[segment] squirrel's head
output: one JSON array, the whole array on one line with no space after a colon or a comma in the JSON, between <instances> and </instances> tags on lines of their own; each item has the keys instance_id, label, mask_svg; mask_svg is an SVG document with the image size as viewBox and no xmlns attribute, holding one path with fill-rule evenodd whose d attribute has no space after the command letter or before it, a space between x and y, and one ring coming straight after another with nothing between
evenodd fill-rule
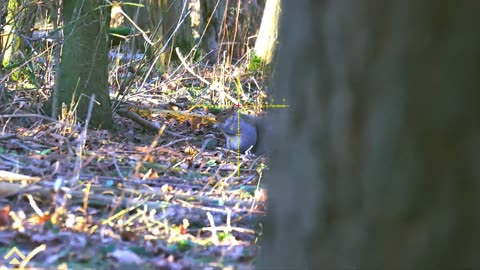
<instances>
[{"instance_id":1,"label":"squirrel's head","mask_svg":"<svg viewBox=\"0 0 480 270\"><path fill-rule=\"evenodd\" d=\"M225 123L227 119L234 115L236 112L234 107L232 107L221 111L215 118L216 122L223 123Z\"/></svg>"}]
</instances>

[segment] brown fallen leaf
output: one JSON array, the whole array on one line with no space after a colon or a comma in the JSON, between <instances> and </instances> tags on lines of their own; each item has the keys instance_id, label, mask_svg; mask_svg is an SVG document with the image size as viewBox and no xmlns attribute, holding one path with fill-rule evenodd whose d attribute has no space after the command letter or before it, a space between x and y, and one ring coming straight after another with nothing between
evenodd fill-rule
<instances>
[{"instance_id":1,"label":"brown fallen leaf","mask_svg":"<svg viewBox=\"0 0 480 270\"><path fill-rule=\"evenodd\" d=\"M0 210L0 226L8 226L10 223L10 216L9 218L10 210L10 205L7 205L1 209Z\"/></svg>"}]
</instances>

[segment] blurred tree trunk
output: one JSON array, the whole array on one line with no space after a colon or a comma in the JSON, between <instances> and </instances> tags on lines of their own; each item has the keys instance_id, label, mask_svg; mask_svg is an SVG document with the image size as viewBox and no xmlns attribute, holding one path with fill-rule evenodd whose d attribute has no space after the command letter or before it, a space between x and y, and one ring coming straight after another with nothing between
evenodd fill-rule
<instances>
[{"instance_id":1,"label":"blurred tree trunk","mask_svg":"<svg viewBox=\"0 0 480 270\"><path fill-rule=\"evenodd\" d=\"M203 51L207 54L207 58L212 64L216 64L218 62L219 52L219 34L224 18L226 6L226 2L219 0L200 0L201 20L201 32L204 36L202 37L201 44Z\"/></svg>"},{"instance_id":2,"label":"blurred tree trunk","mask_svg":"<svg viewBox=\"0 0 480 270\"><path fill-rule=\"evenodd\" d=\"M271 172L265 178L269 193L269 212L265 225L265 240L257 269L480 269L480 214L478 208L480 197L480 68L479 2L466 1L366 0L301 0L282 2L279 61L276 73L276 101L285 98L291 109L278 111L274 144L280 147L272 154Z\"/></svg>"},{"instance_id":3,"label":"blurred tree trunk","mask_svg":"<svg viewBox=\"0 0 480 270\"><path fill-rule=\"evenodd\" d=\"M1 4L2 6L6 4L6 15L4 19L5 20L4 24L2 21L1 52L2 68L9 65L15 52L20 48L20 44L21 40L15 32L20 30L21 26L20 19L22 18L21 14L22 14L21 10L22 4L19 0L11 0Z\"/></svg>"},{"instance_id":4,"label":"blurred tree trunk","mask_svg":"<svg viewBox=\"0 0 480 270\"><path fill-rule=\"evenodd\" d=\"M193 45L193 41L190 16L187 15L188 9L188 0L138 0L132 1L146 5L142 8L124 5L122 7L127 15L136 20L137 25L144 31L148 33L149 38L154 44L153 46L146 44L147 49L150 57L160 56L156 64L157 69L165 71L171 59L176 59L173 51L175 47L179 47L179 49L185 53L189 51ZM139 10L138 16L135 16L138 8Z\"/></svg>"},{"instance_id":5,"label":"blurred tree trunk","mask_svg":"<svg viewBox=\"0 0 480 270\"><path fill-rule=\"evenodd\" d=\"M0 0L0 14L1 18L0 23L0 33L3 37L0 37L0 62L1 66L0 71L0 77L4 79L5 72L3 68L4 66L3 62L5 51L5 43L4 39L6 35L5 34L5 25L7 20L6 19L8 13L7 9L8 5L8 0ZM0 104L3 104L8 101L6 93L5 82L1 80L0 85Z\"/></svg>"},{"instance_id":6,"label":"blurred tree trunk","mask_svg":"<svg viewBox=\"0 0 480 270\"><path fill-rule=\"evenodd\" d=\"M278 31L278 23L280 12L280 0L267 0L262 19L260 28L257 39L255 45L254 51L255 55L261 59L263 63L267 65L271 63L275 50L277 41Z\"/></svg>"},{"instance_id":7,"label":"blurred tree trunk","mask_svg":"<svg viewBox=\"0 0 480 270\"><path fill-rule=\"evenodd\" d=\"M168 65L170 61L178 59L174 52L174 48L177 47L185 54L189 52L193 45L193 40L190 16L186 16L188 9L188 0L162 0L162 5L165 11L164 14L164 18L162 23L163 39L161 43L163 48L171 35L175 35L169 43L167 47L162 61L165 67ZM180 24L177 30L177 24Z\"/></svg>"},{"instance_id":8,"label":"blurred tree trunk","mask_svg":"<svg viewBox=\"0 0 480 270\"><path fill-rule=\"evenodd\" d=\"M111 26L116 27L130 27L132 30L132 37L130 37L129 41L134 43L133 49L134 49L133 53L139 50L145 53L150 52L150 49L146 50L147 45L143 37L139 32L137 28L126 18L121 14L119 14L119 9L123 10L126 15L132 20L134 21L137 26L149 36L151 34L149 17L147 8L148 6L146 2L150 0L130 0L132 1L127 1L138 5L129 5L123 4L117 5L112 8L111 19Z\"/></svg>"},{"instance_id":9,"label":"blurred tree trunk","mask_svg":"<svg viewBox=\"0 0 480 270\"><path fill-rule=\"evenodd\" d=\"M29 55L30 48L25 49L25 43L21 36L30 37L34 24L34 20L33 7L34 7L30 1L22 0L11 0L1 3L2 9L2 16L7 15L1 19L4 20L1 31L2 35L0 45L1 43L1 51L0 55L2 67L10 70L21 65L15 62L21 61ZM21 80L22 68L12 73L11 78L14 80Z\"/></svg>"},{"instance_id":10,"label":"blurred tree trunk","mask_svg":"<svg viewBox=\"0 0 480 270\"><path fill-rule=\"evenodd\" d=\"M264 5L264 1L254 0L232 0L228 1L216 0L200 0L201 20L201 33L205 33L201 40L202 50L209 55L207 59L214 64L218 62L220 57L225 52L227 57L226 61L231 63L232 59L237 60L243 57L250 47L249 38L253 36L257 33Z\"/></svg>"},{"instance_id":11,"label":"blurred tree trunk","mask_svg":"<svg viewBox=\"0 0 480 270\"><path fill-rule=\"evenodd\" d=\"M250 38L256 35L260 26L260 23L263 11L263 5L256 0L229 0L227 6L227 13L226 11L220 34L220 51L226 51L228 56L227 63L231 63L236 61L243 57L248 50L254 44L249 44Z\"/></svg>"},{"instance_id":12,"label":"blurred tree trunk","mask_svg":"<svg viewBox=\"0 0 480 270\"><path fill-rule=\"evenodd\" d=\"M79 1L63 1L64 27L64 40L61 59L61 72L58 82L59 86L57 95L58 99L55 105L57 111L61 107L63 102L71 111L74 104L80 100L79 106L76 111L79 118L84 120L88 109L89 97L95 92L97 104L95 104L92 116L90 121L91 125L97 127L110 128L113 124L113 120L110 102L108 86L108 48L107 44L108 36L108 27L110 19L110 8L104 5L104 1L98 0L83 0ZM51 97L50 102L54 101L55 94Z\"/></svg>"}]
</instances>

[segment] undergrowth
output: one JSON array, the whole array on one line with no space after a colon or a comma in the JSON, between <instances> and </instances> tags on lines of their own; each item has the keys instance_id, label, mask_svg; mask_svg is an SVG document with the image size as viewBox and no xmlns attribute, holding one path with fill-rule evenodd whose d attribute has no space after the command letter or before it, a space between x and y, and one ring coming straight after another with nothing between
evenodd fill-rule
<instances>
[{"instance_id":1,"label":"undergrowth","mask_svg":"<svg viewBox=\"0 0 480 270\"><path fill-rule=\"evenodd\" d=\"M227 54L218 64L211 66L195 51L179 57L179 61L170 63L168 70L159 72L141 55L129 55L126 47L113 47L110 51L109 80L113 111L118 112L123 105L157 127L157 130L147 129L131 119L114 113L116 130L91 130L76 119L74 110L64 109L55 120L44 114L42 107L53 91L55 75L55 40L40 38L30 41L33 49L23 63L9 67L1 79L5 89L0 114L0 251L2 257L15 247L25 255L34 251L28 266L68 268L123 268L135 265L150 268L188 269L202 267L253 267L262 230L260 220L265 213L266 194L261 179L269 164L265 157L243 156L237 160L237 154L221 148L225 145L222 135L212 128L212 118L219 109L239 103L255 112L259 112L267 97L265 76L256 68L252 70L248 54L234 63ZM5 259L0 265L8 265L11 261Z\"/></svg>"}]
</instances>

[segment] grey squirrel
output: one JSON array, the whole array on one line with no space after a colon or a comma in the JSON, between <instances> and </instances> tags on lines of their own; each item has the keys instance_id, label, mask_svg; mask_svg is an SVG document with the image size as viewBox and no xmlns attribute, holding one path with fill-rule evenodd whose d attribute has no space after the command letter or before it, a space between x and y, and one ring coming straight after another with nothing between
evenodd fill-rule
<instances>
[{"instance_id":1,"label":"grey squirrel","mask_svg":"<svg viewBox=\"0 0 480 270\"><path fill-rule=\"evenodd\" d=\"M240 114L235 107L231 107L220 112L216 117L216 122L213 127L221 130L225 137L228 149L235 151L239 150L242 154L251 147L251 152L260 155L268 152L268 148L265 139L270 132L271 128L268 121L265 117L257 117L250 115ZM240 132L238 132L238 128L240 128Z\"/></svg>"}]
</instances>

